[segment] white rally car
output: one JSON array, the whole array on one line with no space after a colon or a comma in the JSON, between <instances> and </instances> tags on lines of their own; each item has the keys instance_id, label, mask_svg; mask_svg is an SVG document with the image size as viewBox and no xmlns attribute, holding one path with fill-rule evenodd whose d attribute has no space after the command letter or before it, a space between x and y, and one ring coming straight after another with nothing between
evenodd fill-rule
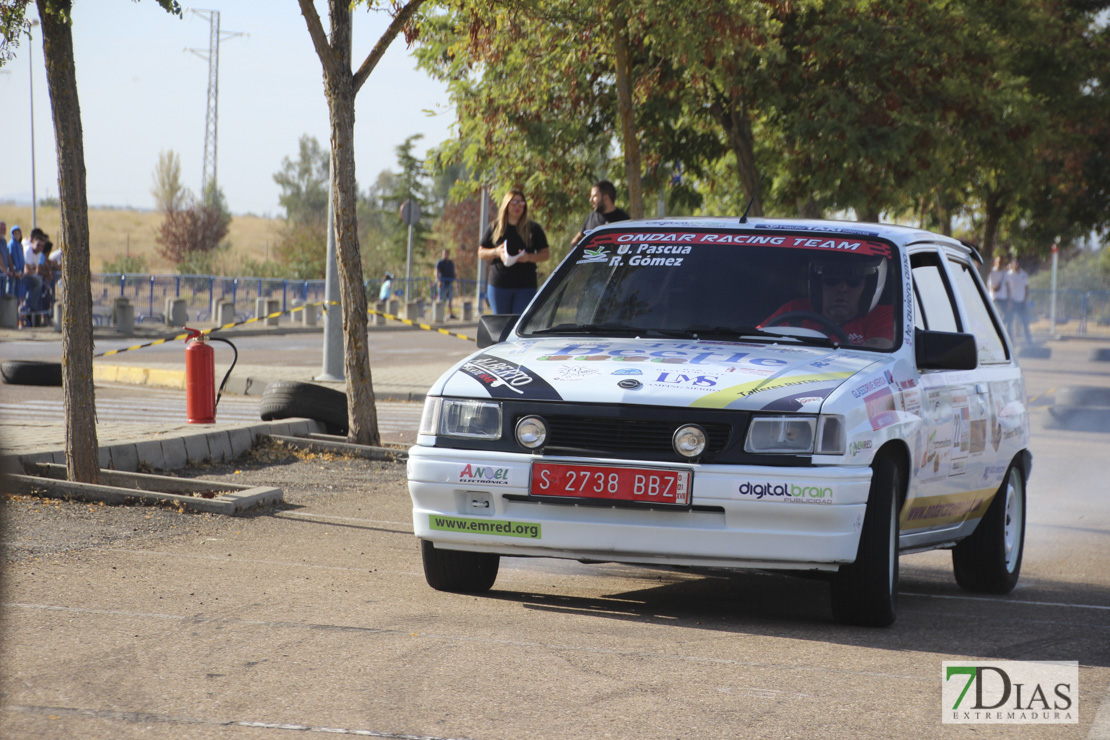
<instances>
[{"instance_id":1,"label":"white rally car","mask_svg":"<svg viewBox=\"0 0 1110 740\"><path fill-rule=\"evenodd\" d=\"M522 316L484 316L479 328L479 351L449 370L431 389L407 467L414 522L428 584L443 591L480 592L493 587L501 556L539 556L637 564L826 571L832 580L832 614L843 623L886 626L895 618L899 553L952 547L956 580L965 590L1009 593L1019 576L1024 538L1029 426L1023 375L977 271L978 254L954 239L911 228L848 222L756 219L667 220L612 223L589 233L560 265Z\"/></svg>"}]
</instances>

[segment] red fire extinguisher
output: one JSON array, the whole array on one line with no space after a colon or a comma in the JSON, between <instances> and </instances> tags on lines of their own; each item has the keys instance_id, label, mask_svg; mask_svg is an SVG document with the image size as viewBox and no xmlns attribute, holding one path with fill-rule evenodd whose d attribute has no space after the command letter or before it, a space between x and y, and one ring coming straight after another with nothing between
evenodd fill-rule
<instances>
[{"instance_id":1,"label":"red fire extinguisher","mask_svg":"<svg viewBox=\"0 0 1110 740\"><path fill-rule=\"evenodd\" d=\"M215 423L216 402L214 372L214 350L207 344L203 332L184 326L189 335L186 339L186 399L188 423L207 424Z\"/></svg>"}]
</instances>

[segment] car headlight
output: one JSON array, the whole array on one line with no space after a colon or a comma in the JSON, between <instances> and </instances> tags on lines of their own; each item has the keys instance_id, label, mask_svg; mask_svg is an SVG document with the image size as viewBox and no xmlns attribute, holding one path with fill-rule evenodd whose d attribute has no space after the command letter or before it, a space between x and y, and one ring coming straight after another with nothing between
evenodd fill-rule
<instances>
[{"instance_id":1,"label":"car headlight","mask_svg":"<svg viewBox=\"0 0 1110 740\"><path fill-rule=\"evenodd\" d=\"M500 407L497 403L462 399L448 399L430 396L426 398L419 428L419 435L434 436L438 435L484 439L499 439L501 434L501 418Z\"/></svg>"},{"instance_id":2,"label":"car headlight","mask_svg":"<svg viewBox=\"0 0 1110 740\"><path fill-rule=\"evenodd\" d=\"M753 418L750 426L745 444L745 450L750 453L782 453L803 454L812 452L816 429L816 416L767 416Z\"/></svg>"},{"instance_id":3,"label":"car headlight","mask_svg":"<svg viewBox=\"0 0 1110 740\"><path fill-rule=\"evenodd\" d=\"M501 410L499 403L474 400L443 398L439 418L438 433L445 436L495 440L500 438L502 429Z\"/></svg>"},{"instance_id":4,"label":"car headlight","mask_svg":"<svg viewBox=\"0 0 1110 740\"><path fill-rule=\"evenodd\" d=\"M528 416L519 420L515 427L516 439L520 445L530 450L539 448L544 444L547 434L547 426L544 420L538 416Z\"/></svg>"},{"instance_id":5,"label":"car headlight","mask_svg":"<svg viewBox=\"0 0 1110 740\"><path fill-rule=\"evenodd\" d=\"M745 444L745 451L758 454L807 454L844 455L845 441L843 417L832 415L811 416L805 415L784 416L756 416L751 422Z\"/></svg>"},{"instance_id":6,"label":"car headlight","mask_svg":"<svg viewBox=\"0 0 1110 740\"><path fill-rule=\"evenodd\" d=\"M707 444L707 438L704 429L697 425L689 424L678 428L672 437L672 445L676 453L685 458L690 459L696 458L704 452Z\"/></svg>"}]
</instances>

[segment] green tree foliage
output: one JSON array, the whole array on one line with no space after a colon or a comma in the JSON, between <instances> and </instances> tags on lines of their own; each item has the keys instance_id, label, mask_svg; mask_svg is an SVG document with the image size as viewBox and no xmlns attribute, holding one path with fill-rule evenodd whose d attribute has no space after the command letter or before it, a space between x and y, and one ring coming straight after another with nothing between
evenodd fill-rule
<instances>
[{"instance_id":1,"label":"green tree foliage","mask_svg":"<svg viewBox=\"0 0 1110 740\"><path fill-rule=\"evenodd\" d=\"M862 219L911 222L976 239L988 257L999 237L1024 253L1046 248L1056 235L1066 242L1110 225L1107 1L1043 0L707 0L669 3L553 1L494 5L458 1L426 27L418 53L422 66L447 83L459 116L459 138L438 150L438 161L465 163L474 193L479 182L492 183L495 194L512 185L523 187L547 228L581 218L583 195L592 180L604 175L627 187L613 161L629 138L621 135L613 30L618 15L629 42L633 125L647 191L662 187L679 161L685 176L667 199L708 213L739 212L763 180L761 199L772 216L854 213Z\"/></svg>"},{"instance_id":2,"label":"green tree foliage","mask_svg":"<svg viewBox=\"0 0 1110 740\"><path fill-rule=\"evenodd\" d=\"M298 158L294 161L287 157L283 158L280 170L272 176L280 188L279 203L286 211L286 220L299 225L326 225L327 216L329 177L329 153L316 138L305 134L298 141Z\"/></svg>"}]
</instances>

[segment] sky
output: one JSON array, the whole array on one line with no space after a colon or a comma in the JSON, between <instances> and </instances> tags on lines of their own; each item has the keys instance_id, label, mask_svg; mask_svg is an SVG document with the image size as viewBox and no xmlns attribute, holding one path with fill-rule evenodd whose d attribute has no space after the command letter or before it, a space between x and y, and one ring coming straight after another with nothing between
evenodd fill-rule
<instances>
[{"instance_id":1,"label":"sky","mask_svg":"<svg viewBox=\"0 0 1110 740\"><path fill-rule=\"evenodd\" d=\"M186 10L182 19L166 13L154 0L79 0L74 3L73 37L84 141L89 206L153 209L153 173L160 152L171 149L180 156L184 185L197 194L201 189L207 104L209 20ZM204 0L203 10L219 10L222 36L239 31L249 35L224 39L219 50L218 139L217 178L232 213L283 216L274 179L284 157L296 158L301 135L315 136L325 148L329 140L328 114L320 65L296 0ZM415 60L399 35L356 97L355 150L358 185L364 191L383 169L396 169L396 147L412 134L424 134L415 149L418 156L450 137L455 115L444 86L415 68ZM41 28L35 28L33 45L23 40L15 58L0 68L0 138L0 219L3 201L30 205L32 188L31 99L33 95L35 189L39 199L58 194L55 140L42 51ZM353 67L360 66L388 24L388 16L357 7L354 11ZM317 0L316 5L326 31L328 27L326 4ZM200 49L204 59L184 50ZM32 2L29 17L38 18Z\"/></svg>"}]
</instances>

